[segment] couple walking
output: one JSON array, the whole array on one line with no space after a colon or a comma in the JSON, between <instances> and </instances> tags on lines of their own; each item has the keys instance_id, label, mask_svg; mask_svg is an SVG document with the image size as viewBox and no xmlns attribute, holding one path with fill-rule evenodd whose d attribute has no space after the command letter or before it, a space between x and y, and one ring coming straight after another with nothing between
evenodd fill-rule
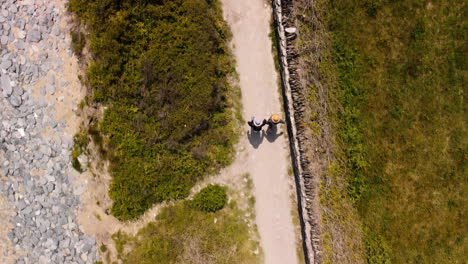
<instances>
[{"instance_id":1,"label":"couple walking","mask_svg":"<svg viewBox=\"0 0 468 264\"><path fill-rule=\"evenodd\" d=\"M277 134L277 125L280 123L284 124L285 123L278 114L272 114L268 120L252 117L251 121L246 122L251 128L252 132L248 131L247 135L249 140L251 144L254 148L258 148L262 142L265 137L269 142L274 142L277 138L283 134L283 132ZM266 125L268 124L268 128L265 133L261 128Z\"/></svg>"},{"instance_id":2,"label":"couple walking","mask_svg":"<svg viewBox=\"0 0 468 264\"><path fill-rule=\"evenodd\" d=\"M264 119L263 120L259 118L253 117L252 117L251 121L249 121L247 122L250 127L251 127L253 131L261 131L263 126L267 124L268 124L268 128L267 131L271 130L272 128L276 127L276 125L280 123L283 124L285 123L278 114L272 114L268 120L268 121Z\"/></svg>"}]
</instances>

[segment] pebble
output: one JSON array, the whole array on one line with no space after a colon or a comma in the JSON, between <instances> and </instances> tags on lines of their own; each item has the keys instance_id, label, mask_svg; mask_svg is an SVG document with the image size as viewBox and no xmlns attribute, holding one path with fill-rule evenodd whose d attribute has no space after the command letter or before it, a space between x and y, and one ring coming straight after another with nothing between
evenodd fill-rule
<instances>
[{"instance_id":1,"label":"pebble","mask_svg":"<svg viewBox=\"0 0 468 264\"><path fill-rule=\"evenodd\" d=\"M42 37L40 32L37 30L31 30L27 33L27 37L28 41L33 42L38 42L40 41Z\"/></svg>"},{"instance_id":2,"label":"pebble","mask_svg":"<svg viewBox=\"0 0 468 264\"><path fill-rule=\"evenodd\" d=\"M8 37L4 35L3 34L0 38L0 42L2 45L6 45L8 42ZM1 22L1 18L0 21L0 23L2 23L4 22Z\"/></svg>"},{"instance_id":3,"label":"pebble","mask_svg":"<svg viewBox=\"0 0 468 264\"><path fill-rule=\"evenodd\" d=\"M12 63L12 61L8 59L4 59L1 64L0 67L5 70L6 70L11 67Z\"/></svg>"},{"instance_id":4,"label":"pebble","mask_svg":"<svg viewBox=\"0 0 468 264\"><path fill-rule=\"evenodd\" d=\"M95 240L84 234L77 223L76 214L80 193L84 191L84 186L75 186L67 173L72 170L70 158L74 137L61 132L65 126L64 122L54 119L54 100L67 101L66 97L34 99L33 88L40 78L46 82L38 89L41 95L55 95L65 88L56 77L63 73L63 58L58 56L58 50L64 50L70 55L70 43L66 33L60 31L59 23L66 20L66 10L62 10L55 6L55 1L39 0L0 0L0 97L0 176L6 176L4 181L0 181L0 191L14 210L10 220L13 228L5 238L13 244L13 249L23 253L14 263L95 263L98 259ZM46 129L52 129L57 138L41 136ZM37 170L42 173L33 175Z\"/></svg>"},{"instance_id":5,"label":"pebble","mask_svg":"<svg viewBox=\"0 0 468 264\"><path fill-rule=\"evenodd\" d=\"M10 78L6 75L4 75L0 77L0 81L4 96L7 97L11 95L13 91L11 84Z\"/></svg>"}]
</instances>

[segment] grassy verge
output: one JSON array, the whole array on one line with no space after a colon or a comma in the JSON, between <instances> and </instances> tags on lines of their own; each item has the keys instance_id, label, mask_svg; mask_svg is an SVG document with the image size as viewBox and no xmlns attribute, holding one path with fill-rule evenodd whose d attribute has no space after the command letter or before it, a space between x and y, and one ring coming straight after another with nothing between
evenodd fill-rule
<instances>
[{"instance_id":1,"label":"grassy verge","mask_svg":"<svg viewBox=\"0 0 468 264\"><path fill-rule=\"evenodd\" d=\"M468 34L466 21L462 19L466 14L466 4L462 1L353 1L337 0L320 3L325 12L321 13L329 35L330 45L321 62L321 78L330 90L331 117L336 133L336 164L331 166L332 173L328 173L330 181L336 175L336 182L343 182L343 188L322 188L322 204L330 204L344 198L352 202L362 224L362 241L368 263L464 263L466 255L466 202L467 146L466 131L467 117L465 111L464 94L467 75L466 66L466 38ZM337 203L335 208L329 207L332 215L341 215L348 208ZM326 259L332 259L340 252L335 248L324 249L325 254L331 255ZM325 233L323 241L335 239L330 233ZM324 220L338 223L337 218ZM350 221L357 221L354 216Z\"/></svg>"},{"instance_id":2,"label":"grassy verge","mask_svg":"<svg viewBox=\"0 0 468 264\"><path fill-rule=\"evenodd\" d=\"M121 220L134 219L155 203L166 200L185 198L190 189L199 179L230 163L232 146L236 139L234 131L233 111L236 101L228 98L233 93L228 80L234 73L233 63L226 44L230 37L230 33L223 20L218 2L205 0L147 1L118 1L70 0L69 8L90 31L89 44L92 60L86 72L86 83L92 88L91 103L98 103L106 106L103 120L92 131L92 136L106 143L102 151L110 162L110 171L113 178L109 193L113 201L111 213Z\"/></svg>"},{"instance_id":3,"label":"grassy verge","mask_svg":"<svg viewBox=\"0 0 468 264\"><path fill-rule=\"evenodd\" d=\"M249 228L243 218L244 211L239 210L235 202L230 202L224 209L214 212L209 212L198 210L188 201L180 201L162 210L157 216L155 221L140 230L136 236L130 236L120 232L113 235L117 246L119 257L123 263L199 263L207 264L212 263L257 263L257 257L253 252L257 246L256 242L250 240Z\"/></svg>"},{"instance_id":4,"label":"grassy verge","mask_svg":"<svg viewBox=\"0 0 468 264\"><path fill-rule=\"evenodd\" d=\"M316 153L311 153L313 160L310 170L320 179L319 193L319 211L321 219L320 224L322 256L321 260L323 264L338 263L351 263L356 264L365 262L365 249L363 244L361 222L357 211L349 197L347 175L348 171L344 163L345 159L340 148L335 147L336 143L331 123L337 117L331 113L331 108L335 106L336 99L331 93L336 85L335 68L333 62L330 37L327 31L324 19L327 15L326 1L314 1L302 0L294 3L293 11L296 16L298 35L295 44L299 54L298 63L303 91L308 103L304 120L307 126L312 149ZM328 148L331 154L317 150Z\"/></svg>"}]
</instances>

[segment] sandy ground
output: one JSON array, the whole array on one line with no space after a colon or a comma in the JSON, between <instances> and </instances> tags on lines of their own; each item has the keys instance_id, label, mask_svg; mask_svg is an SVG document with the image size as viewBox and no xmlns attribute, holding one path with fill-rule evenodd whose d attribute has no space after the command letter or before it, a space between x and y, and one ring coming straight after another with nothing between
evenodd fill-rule
<instances>
[{"instance_id":1,"label":"sandy ground","mask_svg":"<svg viewBox=\"0 0 468 264\"><path fill-rule=\"evenodd\" d=\"M258 227L265 263L293 264L298 262L297 257L295 228L292 221L293 204L291 196L292 192L292 177L288 176L289 160L286 134L279 136L256 136L249 131L249 127L245 125L248 143L246 149L248 157L244 165L253 179L256 202L256 223ZM252 115L264 118L268 118L270 114L281 112L281 104L279 99L278 80L278 75L274 67L273 56L271 50L271 40L268 35L270 31L271 7L263 0L222 0L224 16L233 33L233 50L237 63L237 71L239 75L242 94L243 116L245 120L250 120Z\"/></svg>"}]
</instances>

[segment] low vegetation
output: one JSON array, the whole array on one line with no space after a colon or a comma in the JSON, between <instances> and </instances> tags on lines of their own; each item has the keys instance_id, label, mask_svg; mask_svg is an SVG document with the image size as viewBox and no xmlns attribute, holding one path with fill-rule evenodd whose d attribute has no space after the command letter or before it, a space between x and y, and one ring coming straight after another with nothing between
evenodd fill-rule
<instances>
[{"instance_id":1,"label":"low vegetation","mask_svg":"<svg viewBox=\"0 0 468 264\"><path fill-rule=\"evenodd\" d=\"M219 185L210 185L207 187L203 188L200 192L195 195L193 199L190 203L190 206L205 212L215 212L222 209L226 205L227 199L226 188Z\"/></svg>"},{"instance_id":2,"label":"low vegetation","mask_svg":"<svg viewBox=\"0 0 468 264\"><path fill-rule=\"evenodd\" d=\"M82 131L81 131L74 136L74 144L71 155L72 161L72 167L76 170L80 172L84 172L83 171L82 165L78 159L78 157L86 152L86 148L89 142L86 134Z\"/></svg>"},{"instance_id":3,"label":"low vegetation","mask_svg":"<svg viewBox=\"0 0 468 264\"><path fill-rule=\"evenodd\" d=\"M77 30L75 31L71 31L71 48L75 55L80 56L81 56L84 47L86 43L85 34Z\"/></svg>"},{"instance_id":4,"label":"low vegetation","mask_svg":"<svg viewBox=\"0 0 468 264\"><path fill-rule=\"evenodd\" d=\"M196 181L230 162L232 145L236 138L233 132L233 114L231 110L229 78L233 72L233 65L226 43L230 36L229 30L223 21L218 1L212 0L157 0L119 0L70 0L68 8L89 31L89 48L92 60L86 72L86 83L92 90L91 103L106 105L103 120L93 130L93 136L105 143L102 151L110 162L112 181L109 192L113 202L111 213L121 220L134 219L155 203L166 200L185 198Z\"/></svg>"},{"instance_id":5,"label":"low vegetation","mask_svg":"<svg viewBox=\"0 0 468 264\"><path fill-rule=\"evenodd\" d=\"M243 213L234 202L228 203L224 209L213 212L200 211L192 206L190 201L180 201L163 209L158 215L155 220L139 231L135 237L119 232L113 235L120 260L124 263L152 264L157 263L161 264L172 263L192 263L215 264L256 263L257 258L253 251L257 245L256 242L250 240L249 228L243 219ZM212 186L202 190L198 195L208 193L212 190L222 190L225 195L225 190Z\"/></svg>"},{"instance_id":6,"label":"low vegetation","mask_svg":"<svg viewBox=\"0 0 468 264\"><path fill-rule=\"evenodd\" d=\"M328 215L333 216L323 221L331 226L339 226L351 232L337 215L349 217L349 221L361 226L362 245L366 251L364 259L369 263L465 263L467 247L466 235L467 189L467 148L466 127L467 119L464 95L467 76L466 43L468 32L466 21L466 4L462 1L425 1L365 0L357 1L336 0L332 1L319 1L314 12L325 25L328 50L324 50L320 66L320 79L329 90L330 118L336 132L336 150L337 161L331 164L326 179L344 183L344 189L337 186L322 188L322 204L327 204ZM328 233L324 237L324 244L332 247L324 250L327 260L331 260L343 250L332 246L339 239ZM345 204L337 201L348 199L357 210L357 215L350 214ZM301 34L317 34L312 31Z\"/></svg>"}]
</instances>

